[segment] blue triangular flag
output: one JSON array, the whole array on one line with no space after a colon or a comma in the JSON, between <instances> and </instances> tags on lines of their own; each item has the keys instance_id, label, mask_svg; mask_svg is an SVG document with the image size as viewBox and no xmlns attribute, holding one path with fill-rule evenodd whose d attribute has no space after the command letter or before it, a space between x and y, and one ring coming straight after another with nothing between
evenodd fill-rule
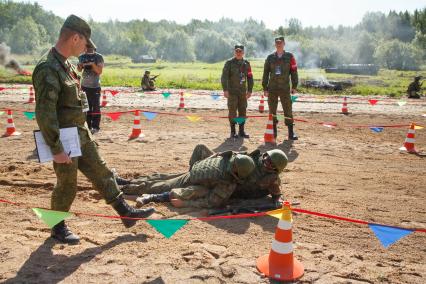
<instances>
[{"instance_id":1,"label":"blue triangular flag","mask_svg":"<svg viewBox=\"0 0 426 284\"><path fill-rule=\"evenodd\" d=\"M217 93L212 93L211 96L213 100L218 100L220 97L221 96Z\"/></svg>"},{"instance_id":2,"label":"blue triangular flag","mask_svg":"<svg viewBox=\"0 0 426 284\"><path fill-rule=\"evenodd\" d=\"M233 118L233 121L238 124L241 124L245 123L246 119L247 118L241 117L235 117L237 118Z\"/></svg>"},{"instance_id":3,"label":"blue triangular flag","mask_svg":"<svg viewBox=\"0 0 426 284\"><path fill-rule=\"evenodd\" d=\"M370 127L370 129L374 132L379 133L383 131L385 129L382 127Z\"/></svg>"},{"instance_id":4,"label":"blue triangular flag","mask_svg":"<svg viewBox=\"0 0 426 284\"><path fill-rule=\"evenodd\" d=\"M386 248L388 247L400 239L412 233L414 231L413 230L391 227L374 224L369 224L370 229L374 232L375 236L378 238L382 245Z\"/></svg>"},{"instance_id":5,"label":"blue triangular flag","mask_svg":"<svg viewBox=\"0 0 426 284\"><path fill-rule=\"evenodd\" d=\"M150 121L156 117L157 115L157 113L155 112L143 112L143 115Z\"/></svg>"},{"instance_id":6,"label":"blue triangular flag","mask_svg":"<svg viewBox=\"0 0 426 284\"><path fill-rule=\"evenodd\" d=\"M297 96L293 96L292 94L291 98L291 102L293 103L297 101L298 97Z\"/></svg>"},{"instance_id":7,"label":"blue triangular flag","mask_svg":"<svg viewBox=\"0 0 426 284\"><path fill-rule=\"evenodd\" d=\"M152 220L145 220L160 233L164 235L166 238L170 238L173 234L185 225L188 221L189 220L177 219L166 219L154 220L150 219Z\"/></svg>"},{"instance_id":8,"label":"blue triangular flag","mask_svg":"<svg viewBox=\"0 0 426 284\"><path fill-rule=\"evenodd\" d=\"M24 112L25 118L26 116L29 120L33 120L35 116L35 112Z\"/></svg>"}]
</instances>

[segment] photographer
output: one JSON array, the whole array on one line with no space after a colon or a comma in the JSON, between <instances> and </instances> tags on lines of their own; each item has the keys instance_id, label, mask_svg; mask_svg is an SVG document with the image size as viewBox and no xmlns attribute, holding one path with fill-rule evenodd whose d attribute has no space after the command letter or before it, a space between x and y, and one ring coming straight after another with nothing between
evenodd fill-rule
<instances>
[{"instance_id":1,"label":"photographer","mask_svg":"<svg viewBox=\"0 0 426 284\"><path fill-rule=\"evenodd\" d=\"M93 134L99 132L100 128L100 121L101 117L100 110L100 94L101 90L100 83L100 76L102 73L104 62L103 58L101 54L97 53L95 48L87 48L87 52L79 56L78 72L83 70L81 85L82 85L82 90L86 93L88 101L89 106L89 110L87 113L87 121L88 127Z\"/></svg>"}]
</instances>

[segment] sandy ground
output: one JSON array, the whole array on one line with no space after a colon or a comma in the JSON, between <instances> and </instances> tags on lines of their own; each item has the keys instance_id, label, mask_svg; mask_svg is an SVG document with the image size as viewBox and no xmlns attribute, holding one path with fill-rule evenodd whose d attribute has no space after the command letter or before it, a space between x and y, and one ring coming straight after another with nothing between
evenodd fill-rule
<instances>
[{"instance_id":1,"label":"sandy ground","mask_svg":"<svg viewBox=\"0 0 426 284\"><path fill-rule=\"evenodd\" d=\"M78 246L61 245L49 238L49 230L30 209L0 203L0 282L17 283L270 283L256 270L256 258L269 252L278 219L270 217L209 221L191 221L170 239L166 239L144 221L126 231L119 220L88 217L72 217L67 224L83 239ZM374 133L367 128L353 128L345 127L329 128L313 123L297 123L296 128L301 139L292 143L284 139L286 132L280 123L278 147L288 154L291 162L282 177L282 192L288 200L300 200L300 208L381 223L409 227L426 228L426 179L425 175L426 161L424 156L401 153L397 150L404 141L407 129L401 128L386 128L382 133ZM128 141L133 119L128 113L115 122L104 116L102 120L102 130L96 137L101 153L109 165L126 177L134 177L155 172L179 172L185 170L192 150L199 142L217 150L266 150L274 147L261 145L266 123L265 118L248 119L247 128L252 137L247 140L227 140L228 126L226 119L212 117L226 115L224 99L215 101L207 96L196 95L186 98L186 103L191 109L177 112L181 114L210 116L195 124L183 116L161 115L149 122L142 117L142 127L145 139ZM294 216L295 256L305 265L305 273L299 283L426 283L426 233L413 233L385 250L367 226L300 214ZM14 117L16 127L23 135L16 137L0 138L0 198L35 206L48 207L55 179L51 163L41 165L35 160L32 131L37 128L35 121L29 121L18 111ZM346 116L337 113L341 107L341 100L329 96L324 102L306 98L294 105L296 117L307 120L334 122L339 125L360 124L408 124L412 121L425 124L426 102L421 100L399 107L394 100L374 106L356 98L349 105L350 115ZM136 107L176 113L179 97L173 94L167 102L160 96L126 94L118 94L111 100L114 105L103 111L123 111ZM79 192L71 210L90 213L115 214L83 176L79 176ZM0 109L34 110L34 105L23 104L28 98L27 94L0 94ZM156 205L158 212L153 218L200 216L206 212L190 209L177 209L163 205ZM417 130L415 147L426 152L426 130ZM250 100L250 115L258 115L257 108L259 97ZM0 128L5 129L6 115L1 115Z\"/></svg>"}]
</instances>

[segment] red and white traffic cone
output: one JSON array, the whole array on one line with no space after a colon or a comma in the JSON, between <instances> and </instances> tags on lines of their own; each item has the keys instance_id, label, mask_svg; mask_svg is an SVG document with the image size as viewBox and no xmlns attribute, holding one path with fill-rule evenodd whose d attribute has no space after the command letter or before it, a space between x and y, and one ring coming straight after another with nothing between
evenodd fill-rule
<instances>
[{"instance_id":1,"label":"red and white traffic cone","mask_svg":"<svg viewBox=\"0 0 426 284\"><path fill-rule=\"evenodd\" d=\"M399 150L401 151L405 151L409 153L418 153L416 149L414 144L415 142L415 124L413 123L411 123L410 127L408 130L405 141L403 145Z\"/></svg>"},{"instance_id":2,"label":"red and white traffic cone","mask_svg":"<svg viewBox=\"0 0 426 284\"><path fill-rule=\"evenodd\" d=\"M264 96L262 93L259 105L259 112L262 113L264 112Z\"/></svg>"},{"instance_id":3,"label":"red and white traffic cone","mask_svg":"<svg viewBox=\"0 0 426 284\"><path fill-rule=\"evenodd\" d=\"M273 114L269 114L268 122L266 128L264 135L264 143L271 143L275 144L276 142L274 135L273 126Z\"/></svg>"},{"instance_id":4,"label":"red and white traffic cone","mask_svg":"<svg viewBox=\"0 0 426 284\"><path fill-rule=\"evenodd\" d=\"M283 205L281 217L275 231L275 235L269 255L265 255L258 258L256 265L258 270L266 276L272 279L283 281L292 281L301 277L304 273L304 267L298 260L294 258L293 253L294 249L292 239L292 219L290 203L286 201Z\"/></svg>"},{"instance_id":5,"label":"red and white traffic cone","mask_svg":"<svg viewBox=\"0 0 426 284\"><path fill-rule=\"evenodd\" d=\"M347 98L345 95L341 111L341 113L346 115L349 114L347 104Z\"/></svg>"},{"instance_id":6,"label":"red and white traffic cone","mask_svg":"<svg viewBox=\"0 0 426 284\"><path fill-rule=\"evenodd\" d=\"M140 138L144 137L144 134L142 134L140 120L140 114L139 110L136 110L135 113L134 118L134 122L132 130L132 132L129 137L129 139L133 139Z\"/></svg>"},{"instance_id":7,"label":"red and white traffic cone","mask_svg":"<svg viewBox=\"0 0 426 284\"><path fill-rule=\"evenodd\" d=\"M102 93L103 93L102 96L102 100L101 107L105 107L109 106L107 99L107 96L105 90L103 90Z\"/></svg>"},{"instance_id":8,"label":"red and white traffic cone","mask_svg":"<svg viewBox=\"0 0 426 284\"><path fill-rule=\"evenodd\" d=\"M33 86L30 86L29 91L29 99L27 103L35 103L35 98L34 93Z\"/></svg>"},{"instance_id":9,"label":"red and white traffic cone","mask_svg":"<svg viewBox=\"0 0 426 284\"><path fill-rule=\"evenodd\" d=\"M180 98L179 109L181 109L185 108L184 97L183 95L185 94L182 92L180 92Z\"/></svg>"},{"instance_id":10,"label":"red and white traffic cone","mask_svg":"<svg viewBox=\"0 0 426 284\"><path fill-rule=\"evenodd\" d=\"M8 117L7 120L6 132L4 133L3 137L13 136L17 136L22 134L21 133L16 131L16 129L13 121L12 110L7 110Z\"/></svg>"}]
</instances>

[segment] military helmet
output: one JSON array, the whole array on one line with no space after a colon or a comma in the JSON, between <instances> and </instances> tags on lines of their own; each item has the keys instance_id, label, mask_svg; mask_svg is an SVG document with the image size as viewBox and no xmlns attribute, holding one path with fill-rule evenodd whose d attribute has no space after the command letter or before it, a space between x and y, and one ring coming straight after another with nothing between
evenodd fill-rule
<instances>
[{"instance_id":1,"label":"military helmet","mask_svg":"<svg viewBox=\"0 0 426 284\"><path fill-rule=\"evenodd\" d=\"M422 79L422 76L417 76L413 79L415 79L415 81L420 81L418 80Z\"/></svg>"},{"instance_id":2,"label":"military helmet","mask_svg":"<svg viewBox=\"0 0 426 284\"><path fill-rule=\"evenodd\" d=\"M150 74L150 72L151 71L147 70L146 69L145 74Z\"/></svg>"},{"instance_id":3,"label":"military helmet","mask_svg":"<svg viewBox=\"0 0 426 284\"><path fill-rule=\"evenodd\" d=\"M274 167L278 172L279 173L281 173L287 165L288 161L288 159L286 155L282 150L278 149L274 149L266 152L269 156L271 159L272 163Z\"/></svg>"},{"instance_id":4,"label":"military helmet","mask_svg":"<svg viewBox=\"0 0 426 284\"><path fill-rule=\"evenodd\" d=\"M238 174L239 179L240 178L245 178L249 176L255 168L255 164L253 160L250 156L238 154L233 157L233 165L235 168Z\"/></svg>"}]
</instances>

